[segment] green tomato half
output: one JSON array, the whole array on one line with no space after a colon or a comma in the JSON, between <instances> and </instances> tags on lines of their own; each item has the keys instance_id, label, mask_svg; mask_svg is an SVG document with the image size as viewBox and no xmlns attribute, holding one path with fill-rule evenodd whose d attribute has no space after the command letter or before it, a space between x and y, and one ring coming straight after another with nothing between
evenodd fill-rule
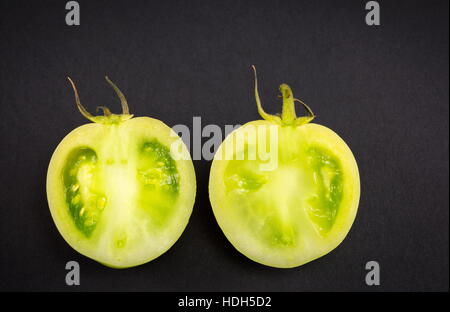
<instances>
[{"instance_id":1,"label":"green tomato half","mask_svg":"<svg viewBox=\"0 0 450 312\"><path fill-rule=\"evenodd\" d=\"M283 99L283 110L281 116L266 114L262 108L257 90L256 69L255 71L255 95L259 112L264 120L252 121L230 133L219 148L212 162L209 185L209 195L215 217L224 234L236 249L249 258L259 263L273 267L288 268L299 266L327 254L341 243L351 228L357 212L360 194L360 180L356 161L350 149L338 135L328 128L317 124L309 123L315 116L307 105L293 97L291 89L285 84L280 85L280 89ZM276 156L276 166L269 166L270 159L259 154L261 144L265 144L266 152L272 146L272 156ZM309 116L296 118L294 100L302 103L309 112Z\"/></svg>"},{"instance_id":2,"label":"green tomato half","mask_svg":"<svg viewBox=\"0 0 450 312\"><path fill-rule=\"evenodd\" d=\"M94 122L80 126L68 134L60 143L54 152L49 165L47 176L47 196L52 217L59 231L68 244L80 253L105 265L116 268L130 267L145 263L156 258L168 250L179 238L186 226L190 217L195 199L196 185L195 173L189 152L179 136L161 121L147 117L132 118L128 111L126 100L118 88L107 78L121 99L123 110L121 115L112 114L106 107L102 107L105 116L91 116L80 103L75 86L71 80L78 107L83 115ZM170 146L177 144L179 154L175 158Z\"/></svg>"}]
</instances>

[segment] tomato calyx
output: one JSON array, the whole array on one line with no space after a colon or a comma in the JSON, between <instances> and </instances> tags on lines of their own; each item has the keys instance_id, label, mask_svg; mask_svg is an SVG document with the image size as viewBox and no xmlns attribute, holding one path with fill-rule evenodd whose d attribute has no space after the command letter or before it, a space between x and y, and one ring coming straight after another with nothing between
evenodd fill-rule
<instances>
[{"instance_id":1,"label":"tomato calyx","mask_svg":"<svg viewBox=\"0 0 450 312\"><path fill-rule=\"evenodd\" d=\"M119 98L121 102L122 110L122 114L112 114L108 107L104 106L97 106L97 111L102 110L104 115L95 116L88 112L84 106L81 103L76 87L74 83L70 77L67 77L74 91L75 98L77 106L81 114L89 120L95 123L106 124L118 124L130 119L134 116L129 113L128 105L125 97L118 87L106 76L105 77L106 81L109 83L114 90Z\"/></svg>"},{"instance_id":2,"label":"tomato calyx","mask_svg":"<svg viewBox=\"0 0 450 312\"><path fill-rule=\"evenodd\" d=\"M294 98L293 93L291 89L288 85L283 83L279 87L280 92L283 100L281 116L280 114L275 115L266 113L262 107L258 91L258 86L256 68L253 64L252 66L254 72L255 80L255 97L257 105L258 112L263 119L276 124L286 126L300 126L308 123L312 121L315 117L315 116L310 107L302 101L298 99ZM301 103L307 111L308 115L304 116L297 117L295 109L295 102Z\"/></svg>"}]
</instances>

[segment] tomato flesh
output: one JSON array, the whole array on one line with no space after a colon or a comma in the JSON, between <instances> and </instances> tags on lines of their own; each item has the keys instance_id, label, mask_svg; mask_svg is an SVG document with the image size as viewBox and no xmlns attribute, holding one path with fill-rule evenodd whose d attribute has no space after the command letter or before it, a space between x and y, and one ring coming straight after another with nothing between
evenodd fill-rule
<instances>
[{"instance_id":1,"label":"tomato flesh","mask_svg":"<svg viewBox=\"0 0 450 312\"><path fill-rule=\"evenodd\" d=\"M312 148L304 155L300 155L297 163L306 163L308 166L301 166L293 161L281 165L276 171L261 171L257 169L259 165L257 160L254 164L244 164L239 160L232 161L227 166L224 177L225 185L231 202L235 205L240 207L245 206L248 211L243 212L243 216L247 215L249 222L263 216L265 220L262 228L254 224L255 233L268 233L266 237L261 237L265 242L269 236L272 244L291 245L295 243L294 233L298 231L290 226L282 227L289 219L290 208L304 202L308 214L317 230L322 233L327 232L333 225L342 196L342 179L338 160L330 154L319 148ZM270 213L274 206L276 210Z\"/></svg>"}]
</instances>

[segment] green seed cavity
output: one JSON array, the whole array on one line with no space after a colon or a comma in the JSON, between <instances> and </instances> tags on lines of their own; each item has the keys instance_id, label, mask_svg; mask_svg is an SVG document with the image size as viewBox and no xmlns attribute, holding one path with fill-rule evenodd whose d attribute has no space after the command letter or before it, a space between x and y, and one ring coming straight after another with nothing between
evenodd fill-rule
<instances>
[{"instance_id":1,"label":"green seed cavity","mask_svg":"<svg viewBox=\"0 0 450 312\"><path fill-rule=\"evenodd\" d=\"M177 198L179 191L180 178L175 161L170 154L170 149L156 140L143 142L140 147L139 160L137 170L137 178L140 183L139 204L150 217L153 226L163 226L173 212L174 202Z\"/></svg>"},{"instance_id":2,"label":"green seed cavity","mask_svg":"<svg viewBox=\"0 0 450 312\"><path fill-rule=\"evenodd\" d=\"M87 238L91 236L100 218L102 212L106 205L107 199L104 195L97 192L92 188L93 177L95 173L97 158L96 152L87 147L81 147L75 149L70 153L63 170L63 181L65 189L66 201L68 208L76 226Z\"/></svg>"},{"instance_id":3,"label":"green seed cavity","mask_svg":"<svg viewBox=\"0 0 450 312\"><path fill-rule=\"evenodd\" d=\"M308 162L313 170L313 180L318 190L315 196L311 197L307 200L308 205L307 207L308 215L322 235L330 230L334 224L343 195L342 174L342 170L339 160L333 156L331 152L319 147L311 147L308 151Z\"/></svg>"},{"instance_id":4,"label":"green seed cavity","mask_svg":"<svg viewBox=\"0 0 450 312\"><path fill-rule=\"evenodd\" d=\"M145 187L159 190L168 191L174 194L178 194L179 182L179 175L176 167L175 160L171 157L169 148L163 145L154 139L153 141L144 143L141 148L141 165L137 171L137 177Z\"/></svg>"}]
</instances>

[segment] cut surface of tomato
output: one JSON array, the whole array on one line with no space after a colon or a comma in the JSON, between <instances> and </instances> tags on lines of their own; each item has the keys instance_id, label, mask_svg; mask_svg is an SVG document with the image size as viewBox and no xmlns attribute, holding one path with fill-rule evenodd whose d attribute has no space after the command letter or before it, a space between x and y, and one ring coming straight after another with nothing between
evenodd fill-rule
<instances>
[{"instance_id":1,"label":"cut surface of tomato","mask_svg":"<svg viewBox=\"0 0 450 312\"><path fill-rule=\"evenodd\" d=\"M194 204L196 187L195 174L190 154L179 136L161 121L147 117L132 118L124 97L114 84L108 80L115 89L121 99L124 113L120 115L111 114L107 108L103 108L105 116L92 116L81 105L74 85L78 108L92 123L81 126L71 132L60 142L51 159L47 175L47 196L52 217L59 231L68 244L82 254L110 267L120 268L129 267L145 263L159 256L169 249L180 236L187 224ZM174 157L170 146L176 142L180 154Z\"/></svg>"},{"instance_id":2,"label":"cut surface of tomato","mask_svg":"<svg viewBox=\"0 0 450 312\"><path fill-rule=\"evenodd\" d=\"M296 118L294 106L295 100L289 87L284 84L279 87L283 98L283 112L281 116L271 115L264 112L261 106L255 82L255 93L259 111L264 120L252 121L232 132L224 141L217 152L213 161L210 174L209 191L213 211L219 225L226 236L236 249L254 261L270 266L284 268L295 267L311 261L328 253L340 244L349 231L355 218L359 202L360 188L359 174L355 158L346 143L334 132L326 127L309 122L314 118L312 111L302 102L309 112L309 116ZM269 142L265 147L273 146L271 155L276 157L276 166L267 169L268 160L255 151L259 151L261 142ZM269 132L276 129L276 136L271 136Z\"/></svg>"}]
</instances>

